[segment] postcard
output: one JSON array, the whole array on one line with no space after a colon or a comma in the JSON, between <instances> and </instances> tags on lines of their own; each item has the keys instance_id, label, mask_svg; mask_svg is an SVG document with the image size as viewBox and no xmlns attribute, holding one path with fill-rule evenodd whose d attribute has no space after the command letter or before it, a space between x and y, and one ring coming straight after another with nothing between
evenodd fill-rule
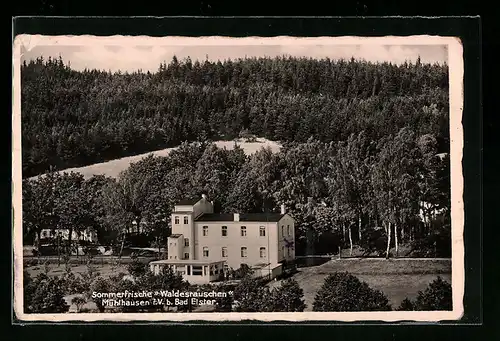
<instances>
[{"instance_id":1,"label":"postcard","mask_svg":"<svg viewBox=\"0 0 500 341\"><path fill-rule=\"evenodd\" d=\"M19 321L215 321L436 321L460 319L464 311L464 220L462 163L463 53L459 38L430 36L380 37L232 37L62 36L18 35L13 42L13 185L14 313Z\"/></svg>"}]
</instances>

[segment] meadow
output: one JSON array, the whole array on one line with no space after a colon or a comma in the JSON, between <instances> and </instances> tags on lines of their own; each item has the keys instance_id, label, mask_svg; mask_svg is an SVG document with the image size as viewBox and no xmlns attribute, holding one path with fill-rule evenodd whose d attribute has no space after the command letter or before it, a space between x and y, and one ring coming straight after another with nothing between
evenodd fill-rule
<instances>
[{"instance_id":1,"label":"meadow","mask_svg":"<svg viewBox=\"0 0 500 341\"><path fill-rule=\"evenodd\" d=\"M151 152L125 157L81 167L71 168L61 170L61 172L74 172L81 173L85 179L91 178L94 175L103 175L114 178L117 178L120 173L128 168L131 163L135 163L141 160L151 154L155 156L166 156L173 150L177 149L177 147L167 148ZM264 138L256 138L256 142L247 142L243 140L219 141L214 142L217 147L229 150L233 150L236 141L238 146L242 148L246 155L251 155L263 148L269 147L274 152L278 152L282 146L278 143ZM31 178L33 179L38 177L36 176Z\"/></svg>"},{"instance_id":2,"label":"meadow","mask_svg":"<svg viewBox=\"0 0 500 341\"><path fill-rule=\"evenodd\" d=\"M320 265L300 268L293 277L304 291L304 299L307 306L305 311L311 311L316 293L323 284L325 278L331 273L348 271L373 288L385 293L394 309L398 307L405 298L415 299L419 291L425 290L428 285L439 276L451 284L451 259L371 259L352 259L332 260ZM271 287L279 286L281 281L270 282Z\"/></svg>"}]
</instances>

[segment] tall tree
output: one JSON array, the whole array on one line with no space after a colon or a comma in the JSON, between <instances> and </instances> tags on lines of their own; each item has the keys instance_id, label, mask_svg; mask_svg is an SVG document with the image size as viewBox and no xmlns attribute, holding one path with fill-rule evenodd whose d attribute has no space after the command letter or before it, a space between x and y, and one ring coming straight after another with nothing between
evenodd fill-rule
<instances>
[{"instance_id":1,"label":"tall tree","mask_svg":"<svg viewBox=\"0 0 500 341\"><path fill-rule=\"evenodd\" d=\"M391 240L391 235L394 234L394 238L396 254L398 253L398 237L403 224L407 223L411 217L415 217L418 211L418 204L415 200L418 196L417 178L416 169L417 169L416 160L418 160L418 150L416 147L416 139L414 134L411 130L404 128L395 137L389 136L388 138L381 140L379 147L380 151L375 165L372 179L378 204L378 209L387 227L386 229L388 238L386 257L389 257L389 251Z\"/></svg>"},{"instance_id":2,"label":"tall tree","mask_svg":"<svg viewBox=\"0 0 500 341\"><path fill-rule=\"evenodd\" d=\"M23 181L23 235L29 239L34 236L34 242L38 245L41 238L41 231L45 229L52 229L56 228L58 221L58 217L56 213L56 206L55 201L56 199L55 188L58 175L55 173L50 173L32 180L27 180Z\"/></svg>"},{"instance_id":3,"label":"tall tree","mask_svg":"<svg viewBox=\"0 0 500 341\"><path fill-rule=\"evenodd\" d=\"M81 234L84 230L92 227L93 223L92 206L88 196L83 185L84 181L83 174L72 172L70 173L62 173L56 186L56 194L55 207L58 218L58 227L68 232L68 248L67 252L71 255L73 251L73 231L78 236L77 243ZM75 249L78 250L78 244Z\"/></svg>"}]
</instances>

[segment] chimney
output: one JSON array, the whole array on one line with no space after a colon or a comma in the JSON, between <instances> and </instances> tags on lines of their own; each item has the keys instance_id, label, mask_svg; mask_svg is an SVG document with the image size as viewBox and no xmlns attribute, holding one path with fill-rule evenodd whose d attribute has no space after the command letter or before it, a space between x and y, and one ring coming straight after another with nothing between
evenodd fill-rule
<instances>
[{"instance_id":1,"label":"chimney","mask_svg":"<svg viewBox=\"0 0 500 341\"><path fill-rule=\"evenodd\" d=\"M205 199L206 201L207 197L206 194L202 194L202 199Z\"/></svg>"},{"instance_id":2,"label":"chimney","mask_svg":"<svg viewBox=\"0 0 500 341\"><path fill-rule=\"evenodd\" d=\"M281 214L285 214L286 213L285 209L285 205L283 204L281 204Z\"/></svg>"},{"instance_id":3,"label":"chimney","mask_svg":"<svg viewBox=\"0 0 500 341\"><path fill-rule=\"evenodd\" d=\"M239 221L240 220L240 216L239 213L234 213L234 221Z\"/></svg>"}]
</instances>

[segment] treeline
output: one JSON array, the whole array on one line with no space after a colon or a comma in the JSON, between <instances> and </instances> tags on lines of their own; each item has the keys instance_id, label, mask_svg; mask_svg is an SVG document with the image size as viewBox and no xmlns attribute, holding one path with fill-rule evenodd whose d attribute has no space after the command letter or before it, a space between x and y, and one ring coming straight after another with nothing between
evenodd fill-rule
<instances>
[{"instance_id":1,"label":"treeline","mask_svg":"<svg viewBox=\"0 0 500 341\"><path fill-rule=\"evenodd\" d=\"M134 223L145 223L149 233L160 246L168 233L171 210L177 200L188 198L200 198L202 193L215 202L217 212L262 212L278 210L282 202L296 221L296 254L336 253L339 248L359 246L369 254L398 255L399 244L410 244L417 255L450 256L451 249L450 226L450 175L448 154L438 154L437 140L433 134L420 135L409 128L403 128L394 135L388 135L377 141L370 139L365 132L350 135L346 141L325 143L311 139L304 143L286 143L278 154L266 148L248 157L237 144L232 150L221 149L211 142L184 143L165 157L149 156L133 164L116 179L96 176L86 180L78 173L50 173L33 180L23 180L23 223L26 241L30 241L42 229L60 227L81 231L90 226L97 228L101 243L125 246Z\"/></svg>"},{"instance_id":2,"label":"treeline","mask_svg":"<svg viewBox=\"0 0 500 341\"><path fill-rule=\"evenodd\" d=\"M243 130L275 141L304 142L311 136L324 143L346 140L352 134L363 130L369 140L376 140L397 132L407 125L418 135L433 134L436 139L439 152L449 152L448 111L448 65L411 64L393 65L388 63L376 64L351 60L347 61L317 60L302 58L257 58L220 62L180 60L175 58L168 64L163 63L155 73L138 72L127 74L90 70L80 72L73 70L60 59L45 60L41 57L21 65L22 101L23 178L47 172L52 167L57 170L81 166L177 145L184 141L196 141L206 139L233 139Z\"/></svg>"}]
</instances>

